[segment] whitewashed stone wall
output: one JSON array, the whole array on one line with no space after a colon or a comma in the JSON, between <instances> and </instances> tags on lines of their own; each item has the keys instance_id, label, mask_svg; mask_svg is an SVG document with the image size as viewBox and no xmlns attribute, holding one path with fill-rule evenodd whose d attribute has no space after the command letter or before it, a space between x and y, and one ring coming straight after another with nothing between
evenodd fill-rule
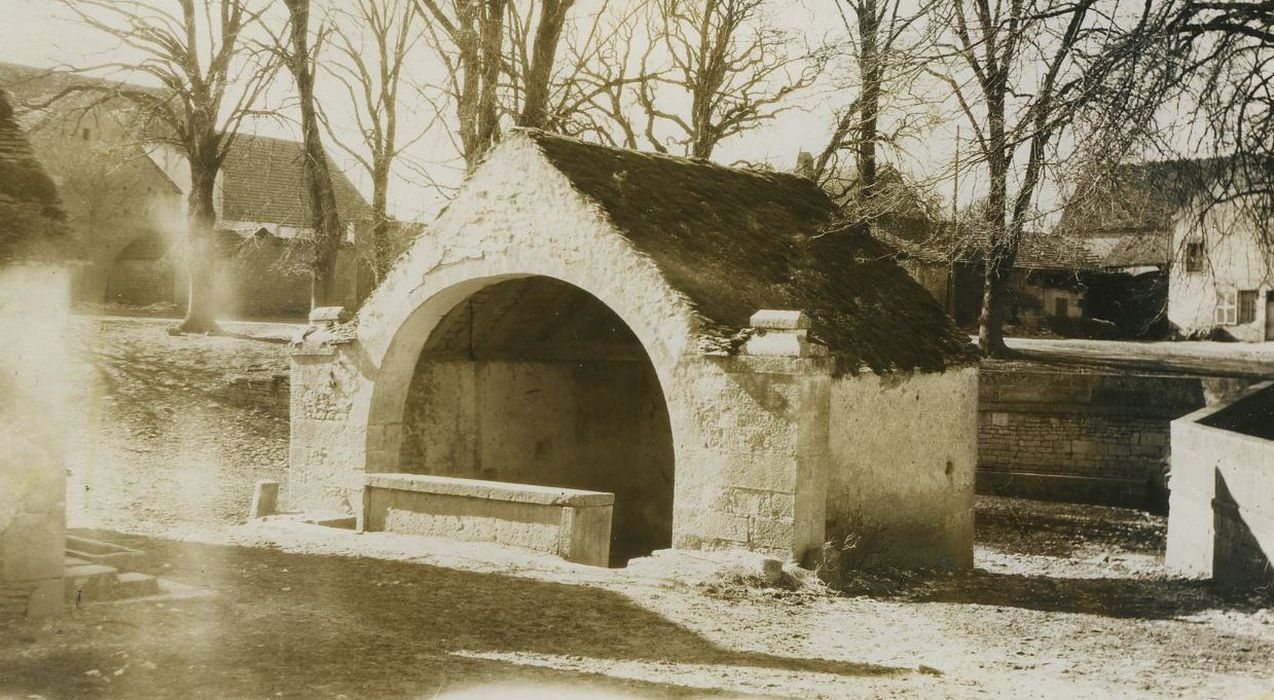
<instances>
[{"instance_id":1,"label":"whitewashed stone wall","mask_svg":"<svg viewBox=\"0 0 1274 700\"><path fill-rule=\"evenodd\" d=\"M576 192L566 178L548 164L530 139L513 135L505 140L436 223L408 250L359 313L355 326L311 333L294 347L290 505L301 510L341 510L361 515L365 473L401 471L404 404L422 347L444 314L487 284L539 274L567 282L593 295L625 321L647 353L667 400L675 459L673 545L680 548L749 548L801 559L822 549L827 514L829 461L836 449L827 432L845 430L831 415L834 387L841 387L840 409L859 400L855 411L878 412L879 389L851 390L871 386L872 377L833 379L830 357L755 356L709 357L701 350L699 321L687 299L666 283L657 266L612 228L601 210ZM896 479L880 481L882 492L895 486L928 503L907 511L932 515L942 532L957 532L969 521L965 482L971 495L976 395L964 404L972 374L934 375L927 381L938 393L949 375L951 399L933 398L928 408L964 412L970 430L943 432L941 438L968 441L949 448L958 467L954 479L942 476L959 495L940 494L938 480L921 488L904 485L912 473L901 467ZM870 425L883 431L856 459L882 461L897 451L896 440L909 439L884 419ZM897 507L894 501L878 500L863 509ZM923 408L899 404L892 417ZM950 555L962 564L972 555Z\"/></svg>"},{"instance_id":2,"label":"whitewashed stone wall","mask_svg":"<svg viewBox=\"0 0 1274 700\"><path fill-rule=\"evenodd\" d=\"M1219 204L1208 211L1200 225L1193 214L1184 214L1174 227L1172 251L1175 257L1170 267L1168 317L1173 326L1185 333L1206 332L1218 326L1240 341L1262 341L1267 339L1266 329L1274 325L1267 317L1270 307L1266 299L1274 289L1274 262L1259 242L1251 221L1241 216L1233 204ZM1236 296L1239 291L1256 291L1255 316L1250 322L1238 323L1237 309L1232 323L1218 323L1216 312L1219 293ZM1201 270L1188 271L1184 252L1189 243L1202 244Z\"/></svg>"},{"instance_id":3,"label":"whitewashed stone wall","mask_svg":"<svg viewBox=\"0 0 1274 700\"><path fill-rule=\"evenodd\" d=\"M973 503L977 463L977 430L978 372L974 367L937 374L843 377L832 383L830 418L830 481L828 495L829 536L850 537L855 547L845 555L862 566L936 566L946 568L966 568L972 565Z\"/></svg>"},{"instance_id":4,"label":"whitewashed stone wall","mask_svg":"<svg viewBox=\"0 0 1274 700\"><path fill-rule=\"evenodd\" d=\"M0 617L18 615L41 617L58 614L63 608L63 563L65 543L65 445L68 360L64 335L69 318L70 274L60 266L19 265L0 269L0 328L5 328L5 339L0 348Z\"/></svg>"}]
</instances>

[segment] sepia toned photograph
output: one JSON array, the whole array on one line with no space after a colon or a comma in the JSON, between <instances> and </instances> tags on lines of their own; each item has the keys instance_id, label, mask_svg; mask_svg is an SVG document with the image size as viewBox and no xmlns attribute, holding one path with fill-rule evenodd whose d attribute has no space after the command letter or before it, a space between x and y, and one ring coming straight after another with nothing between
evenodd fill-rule
<instances>
[{"instance_id":1,"label":"sepia toned photograph","mask_svg":"<svg viewBox=\"0 0 1274 700\"><path fill-rule=\"evenodd\" d=\"M0 0L0 700L647 698L1274 698L1274 0Z\"/></svg>"}]
</instances>

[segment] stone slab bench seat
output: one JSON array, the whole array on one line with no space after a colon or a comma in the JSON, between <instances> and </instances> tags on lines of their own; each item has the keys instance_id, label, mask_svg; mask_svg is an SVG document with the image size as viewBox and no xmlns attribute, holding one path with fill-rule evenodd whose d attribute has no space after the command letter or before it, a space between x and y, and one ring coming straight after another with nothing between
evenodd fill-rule
<instances>
[{"instance_id":1,"label":"stone slab bench seat","mask_svg":"<svg viewBox=\"0 0 1274 700\"><path fill-rule=\"evenodd\" d=\"M374 473L365 475L364 530L444 537L470 541L486 541L553 553L569 561L600 566L608 565L614 494L555 487L405 473Z\"/></svg>"}]
</instances>

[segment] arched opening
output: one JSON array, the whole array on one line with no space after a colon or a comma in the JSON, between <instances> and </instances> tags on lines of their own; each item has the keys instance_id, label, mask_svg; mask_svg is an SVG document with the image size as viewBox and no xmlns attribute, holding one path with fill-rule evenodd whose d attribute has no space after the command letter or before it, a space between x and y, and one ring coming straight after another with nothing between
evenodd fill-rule
<instances>
[{"instance_id":1,"label":"arched opening","mask_svg":"<svg viewBox=\"0 0 1274 700\"><path fill-rule=\"evenodd\" d=\"M405 472L603 491L615 494L611 549L612 565L671 545L674 457L668 412L657 374L642 344L620 317L597 298L570 284L547 277L528 277L493 283L459 302L439 320L421 350L404 403L399 470Z\"/></svg>"},{"instance_id":2,"label":"arched opening","mask_svg":"<svg viewBox=\"0 0 1274 700\"><path fill-rule=\"evenodd\" d=\"M154 304L168 304L174 302L174 265L170 255L168 242L157 232L148 231L133 239L115 258L108 274L104 301L128 305L143 306Z\"/></svg>"}]
</instances>

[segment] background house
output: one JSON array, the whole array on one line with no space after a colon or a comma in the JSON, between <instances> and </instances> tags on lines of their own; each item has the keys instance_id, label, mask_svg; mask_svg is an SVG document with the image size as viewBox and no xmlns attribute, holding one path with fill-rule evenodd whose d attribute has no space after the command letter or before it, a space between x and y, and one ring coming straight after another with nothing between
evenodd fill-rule
<instances>
[{"instance_id":1,"label":"background house","mask_svg":"<svg viewBox=\"0 0 1274 700\"><path fill-rule=\"evenodd\" d=\"M80 92L41 106L72 85L91 83L103 85L109 81L0 62L0 85L13 92L15 103L29 107L20 117L38 156L62 191L70 227L72 251L83 261L75 275L73 296L78 303L112 303L132 306L179 307L185 304L188 288L182 247L189 169L174 147L149 141L125 100L101 100L98 92ZM214 201L218 217L218 262L215 293L222 317L303 317L309 306L309 277L290 253L289 243L307 235L308 201L302 183L303 147L299 142L241 133L230 150L218 178ZM338 253L336 292L343 305L355 308L371 285L358 279L370 276L358 231L366 230L371 208L339 169L332 169L339 210L348 227L344 244Z\"/></svg>"},{"instance_id":2,"label":"background house","mask_svg":"<svg viewBox=\"0 0 1274 700\"><path fill-rule=\"evenodd\" d=\"M1181 216L1173 228L1173 247L1182 252L1179 262L1172 267L1169 282L1168 318L1181 335L1218 335L1244 341L1274 340L1274 253L1267 245L1270 222L1254 222L1231 201L1210 207L1200 215Z\"/></svg>"},{"instance_id":3,"label":"background house","mask_svg":"<svg viewBox=\"0 0 1274 700\"><path fill-rule=\"evenodd\" d=\"M1211 189L1225 170L1222 159L1188 159L1127 164L1099 180L1083 183L1058 228L1085 239L1093 249L1104 256L1106 269L1120 274L1099 294L1109 313L1135 324L1137 318L1181 337L1222 337L1252 341L1274 339L1274 329L1270 330L1271 270L1274 260L1262 240L1268 240L1269 221L1257 221L1241 214L1241 207L1232 201L1209 207Z\"/></svg>"},{"instance_id":4,"label":"background house","mask_svg":"<svg viewBox=\"0 0 1274 700\"><path fill-rule=\"evenodd\" d=\"M1033 332L1043 329L1065 335L1094 333L1093 329L1080 321L1090 318L1090 288L1103 283L1109 272L1104 266L1105 261L1094 254L1084 240L1052 233L1029 232L1021 245L1010 280L1005 309L1007 323L1020 327L1015 332ZM933 237L919 241L909 240L878 229L877 234L897 249L902 266L942 304L962 327L975 326L981 310L985 240L974 233L960 230L946 222ZM1098 332L1114 333L1106 324L1098 327Z\"/></svg>"}]
</instances>

